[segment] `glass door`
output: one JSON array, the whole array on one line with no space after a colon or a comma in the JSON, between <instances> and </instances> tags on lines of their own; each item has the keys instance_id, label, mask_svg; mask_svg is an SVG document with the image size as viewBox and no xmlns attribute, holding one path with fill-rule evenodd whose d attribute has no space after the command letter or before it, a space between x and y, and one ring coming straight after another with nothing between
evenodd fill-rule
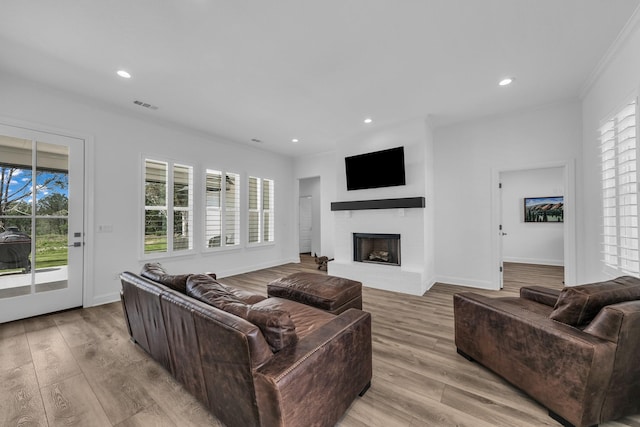
<instances>
[{"instance_id":1,"label":"glass door","mask_svg":"<svg viewBox=\"0 0 640 427\"><path fill-rule=\"evenodd\" d=\"M83 214L84 204L84 141L78 139L9 126L0 125L0 322L4 322L38 315L82 305L84 236Z\"/></svg>"}]
</instances>

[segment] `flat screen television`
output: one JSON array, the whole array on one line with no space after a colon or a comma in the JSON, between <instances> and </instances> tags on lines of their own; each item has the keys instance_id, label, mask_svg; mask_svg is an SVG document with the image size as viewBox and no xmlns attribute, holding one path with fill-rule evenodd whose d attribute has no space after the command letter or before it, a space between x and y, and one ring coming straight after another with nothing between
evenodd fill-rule
<instances>
[{"instance_id":1,"label":"flat screen television","mask_svg":"<svg viewBox=\"0 0 640 427\"><path fill-rule=\"evenodd\" d=\"M387 187L405 185L404 147L403 146L390 149L347 157L345 159L347 190L354 190Z\"/></svg>"}]
</instances>

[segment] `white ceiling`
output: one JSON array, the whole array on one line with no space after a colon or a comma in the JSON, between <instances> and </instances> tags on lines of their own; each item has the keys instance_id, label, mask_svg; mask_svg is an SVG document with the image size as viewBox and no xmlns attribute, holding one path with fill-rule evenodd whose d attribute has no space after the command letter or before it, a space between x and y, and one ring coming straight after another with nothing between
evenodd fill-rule
<instances>
[{"instance_id":1,"label":"white ceiling","mask_svg":"<svg viewBox=\"0 0 640 427\"><path fill-rule=\"evenodd\" d=\"M436 127L576 97L639 4L640 0L147 0L2 0L0 7L0 69L117 106L133 114L141 114L235 141L294 156L331 150L336 141L367 129L404 120L430 116ZM503 76L515 76L516 82L507 88L496 85ZM159 107L155 112L132 104L137 99ZM134 76L127 81L114 74L120 67ZM366 126L362 119L371 116L375 122Z\"/></svg>"}]
</instances>

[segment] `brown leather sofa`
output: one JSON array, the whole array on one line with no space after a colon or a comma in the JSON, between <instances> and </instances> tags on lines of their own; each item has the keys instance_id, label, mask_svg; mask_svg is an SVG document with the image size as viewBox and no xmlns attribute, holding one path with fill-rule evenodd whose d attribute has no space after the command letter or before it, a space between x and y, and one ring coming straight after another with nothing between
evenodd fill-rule
<instances>
[{"instance_id":1,"label":"brown leather sofa","mask_svg":"<svg viewBox=\"0 0 640 427\"><path fill-rule=\"evenodd\" d=\"M640 298L640 278L625 276L610 281L565 288L561 291L535 286L521 288L520 297L507 297L491 298L472 293L454 294L455 343L460 354L483 365L525 392L548 409L551 416L565 426L589 426L640 412Z\"/></svg>"},{"instance_id":2,"label":"brown leather sofa","mask_svg":"<svg viewBox=\"0 0 640 427\"><path fill-rule=\"evenodd\" d=\"M267 298L218 283L213 275L167 275L158 264L145 266L141 275L125 272L121 274L122 289L121 294L126 322L132 339L166 369L227 426L334 426L358 395L363 395L370 385L372 371L371 315L355 308L336 315L307 305L281 298Z\"/></svg>"}]
</instances>

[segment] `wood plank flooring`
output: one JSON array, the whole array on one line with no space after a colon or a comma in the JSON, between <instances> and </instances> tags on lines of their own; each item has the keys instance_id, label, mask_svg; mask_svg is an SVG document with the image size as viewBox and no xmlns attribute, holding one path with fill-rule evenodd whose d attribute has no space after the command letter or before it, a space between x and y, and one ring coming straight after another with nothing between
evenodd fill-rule
<instances>
[{"instance_id":1,"label":"wood plank flooring","mask_svg":"<svg viewBox=\"0 0 640 427\"><path fill-rule=\"evenodd\" d=\"M157 364L129 340L119 302L96 307L68 311L0 325L0 426L119 426L222 426L220 422L213 417ZM520 264L506 264L503 291L485 291L437 283L424 296L413 296L368 288L363 289L364 310L372 312L374 374L371 387L364 397L357 398L338 425L342 427L392 426L487 426L558 426L541 406L485 369L457 355L454 345L452 295L467 290L494 296L517 295L521 286L535 284L562 288L562 267L535 266ZM221 279L224 283L265 294L268 281L298 271L318 271L311 257L304 257L302 263L286 265ZM640 426L639 415L604 424L605 427Z\"/></svg>"}]
</instances>

